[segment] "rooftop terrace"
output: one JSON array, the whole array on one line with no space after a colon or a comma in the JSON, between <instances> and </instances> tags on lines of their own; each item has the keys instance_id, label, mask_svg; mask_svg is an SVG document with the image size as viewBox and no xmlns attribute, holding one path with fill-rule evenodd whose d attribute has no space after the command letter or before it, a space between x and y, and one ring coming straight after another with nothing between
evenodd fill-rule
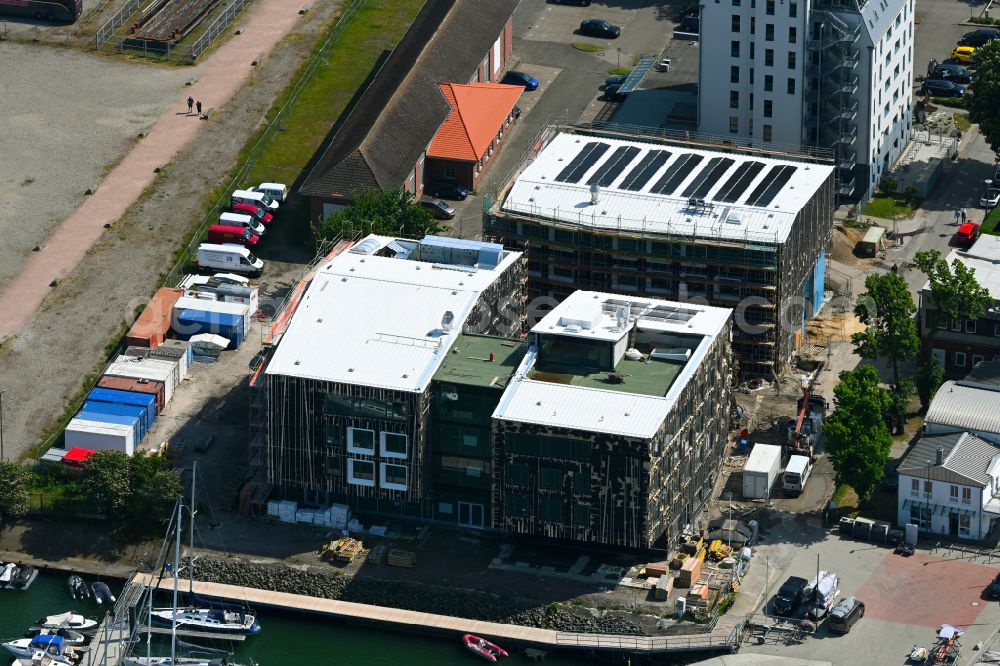
<instances>
[{"instance_id":1,"label":"rooftop terrace","mask_svg":"<svg viewBox=\"0 0 1000 666\"><path fill-rule=\"evenodd\" d=\"M677 378L684 366L683 362L654 359L634 360L624 358L615 366L614 373L602 372L588 372L579 368L570 368L562 366L533 367L526 375L528 379L579 387L586 387L626 393L664 397Z\"/></svg>"},{"instance_id":2,"label":"rooftop terrace","mask_svg":"<svg viewBox=\"0 0 1000 666\"><path fill-rule=\"evenodd\" d=\"M434 376L434 380L481 387L495 387L499 389L506 387L511 376L521 363L526 351L526 346L519 341L498 337L481 335L463 334L454 343L438 371Z\"/></svg>"}]
</instances>

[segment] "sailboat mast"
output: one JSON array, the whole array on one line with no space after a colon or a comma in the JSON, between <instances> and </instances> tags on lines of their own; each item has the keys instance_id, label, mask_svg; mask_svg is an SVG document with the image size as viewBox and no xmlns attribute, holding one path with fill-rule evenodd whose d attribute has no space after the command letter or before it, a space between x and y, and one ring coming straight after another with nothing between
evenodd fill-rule
<instances>
[{"instance_id":1,"label":"sailboat mast","mask_svg":"<svg viewBox=\"0 0 1000 666\"><path fill-rule=\"evenodd\" d=\"M173 576L174 581L173 596L172 625L171 623L171 665L176 664L177 623L178 601L178 593L179 581L178 568L180 564L180 553L183 503L180 498L177 503L178 507L175 541L175 552Z\"/></svg>"},{"instance_id":2,"label":"sailboat mast","mask_svg":"<svg viewBox=\"0 0 1000 666\"><path fill-rule=\"evenodd\" d=\"M191 485L191 504L190 508L191 520L190 529L189 542L189 602L194 606L193 579L193 573L195 556L193 551L194 545L194 539L196 507L195 498L197 478L197 461L193 461Z\"/></svg>"}]
</instances>

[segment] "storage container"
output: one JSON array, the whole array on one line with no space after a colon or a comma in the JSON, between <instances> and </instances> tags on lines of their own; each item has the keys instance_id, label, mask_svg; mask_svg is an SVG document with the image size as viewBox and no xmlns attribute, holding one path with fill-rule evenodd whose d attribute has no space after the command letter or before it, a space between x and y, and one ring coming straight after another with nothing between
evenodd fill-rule
<instances>
[{"instance_id":1,"label":"storage container","mask_svg":"<svg viewBox=\"0 0 1000 666\"><path fill-rule=\"evenodd\" d=\"M82 410L77 413L75 418L85 421L90 421L96 423L100 423L126 426L132 429L132 438L135 443L140 443L146 432L142 426L143 420L141 416L131 416Z\"/></svg>"},{"instance_id":2,"label":"storage container","mask_svg":"<svg viewBox=\"0 0 1000 666\"><path fill-rule=\"evenodd\" d=\"M157 406L155 394L151 393L98 387L90 391L87 396L88 401L109 403L142 407L145 411L146 430L152 428L157 416Z\"/></svg>"},{"instance_id":3,"label":"storage container","mask_svg":"<svg viewBox=\"0 0 1000 666\"><path fill-rule=\"evenodd\" d=\"M159 381L164 382L164 399L167 404L170 400L179 382L179 369L177 363L162 359L139 359L124 357L119 357L109 365L104 374L107 375Z\"/></svg>"},{"instance_id":4,"label":"storage container","mask_svg":"<svg viewBox=\"0 0 1000 666\"><path fill-rule=\"evenodd\" d=\"M159 358L178 362L180 378L182 380L186 377L192 361L192 352L190 343L186 341L169 339L165 341L158 347L150 352L149 358Z\"/></svg>"},{"instance_id":5,"label":"storage container","mask_svg":"<svg viewBox=\"0 0 1000 666\"><path fill-rule=\"evenodd\" d=\"M243 328L244 338L249 330L251 310L246 303L232 303L216 300L212 300L183 296L174 303L171 324L174 330L183 338L188 338L192 335L205 331L195 331L187 330L180 319L180 314L186 311L193 310L221 315L231 315L238 316ZM200 320L207 320L203 316ZM229 318L225 321L234 321Z\"/></svg>"},{"instance_id":6,"label":"storage container","mask_svg":"<svg viewBox=\"0 0 1000 666\"><path fill-rule=\"evenodd\" d=\"M74 418L70 422L65 431L65 444L67 449L75 447L97 450L112 450L121 451L129 455L134 454L135 442L133 434L133 428L125 425L97 422Z\"/></svg>"},{"instance_id":7,"label":"storage container","mask_svg":"<svg viewBox=\"0 0 1000 666\"><path fill-rule=\"evenodd\" d=\"M160 288L156 293L126 335L125 340L126 345L154 348L160 345L164 340L169 330L173 306L183 294L183 289Z\"/></svg>"},{"instance_id":8,"label":"storage container","mask_svg":"<svg viewBox=\"0 0 1000 666\"><path fill-rule=\"evenodd\" d=\"M106 402L92 401L85 401L81 407L80 412L114 415L114 416L132 419L138 419L137 429L135 436L137 443L141 441L144 437L149 428L147 417L147 410L144 406L134 405L126 405Z\"/></svg>"},{"instance_id":9,"label":"storage container","mask_svg":"<svg viewBox=\"0 0 1000 666\"><path fill-rule=\"evenodd\" d=\"M97 387L151 395L155 397L157 415L162 413L166 403L164 382L152 380L105 375L98 380Z\"/></svg>"},{"instance_id":10,"label":"storage container","mask_svg":"<svg viewBox=\"0 0 1000 666\"><path fill-rule=\"evenodd\" d=\"M236 349L242 344L246 334L246 317L241 315L191 309L187 309L179 312L175 318L177 326L174 328L180 337L189 337L200 334L208 333L221 336L229 340L228 349Z\"/></svg>"}]
</instances>

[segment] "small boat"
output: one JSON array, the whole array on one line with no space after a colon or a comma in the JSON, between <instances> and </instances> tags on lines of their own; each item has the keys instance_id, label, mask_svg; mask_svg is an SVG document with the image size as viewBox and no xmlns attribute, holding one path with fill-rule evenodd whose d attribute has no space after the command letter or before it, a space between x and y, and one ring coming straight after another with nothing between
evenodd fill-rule
<instances>
[{"instance_id":1,"label":"small boat","mask_svg":"<svg viewBox=\"0 0 1000 666\"><path fill-rule=\"evenodd\" d=\"M4 648L20 659L32 659L37 652L58 657L65 657L71 660L76 656L72 646L68 645L61 636L50 635L39 635L32 638L25 638L9 641L2 644Z\"/></svg>"},{"instance_id":2,"label":"small boat","mask_svg":"<svg viewBox=\"0 0 1000 666\"><path fill-rule=\"evenodd\" d=\"M36 623L40 628L58 629L65 628L81 631L85 631L96 628L98 624L95 620L86 618L83 616L72 611L69 612L47 616L38 619Z\"/></svg>"},{"instance_id":3,"label":"small boat","mask_svg":"<svg viewBox=\"0 0 1000 666\"><path fill-rule=\"evenodd\" d=\"M93 583L91 587L94 599L100 604L106 602L110 605L116 601L116 597L111 592L107 584L98 581Z\"/></svg>"},{"instance_id":4,"label":"small boat","mask_svg":"<svg viewBox=\"0 0 1000 666\"><path fill-rule=\"evenodd\" d=\"M497 662L499 658L508 656L507 652L498 646L484 639L474 635L469 634L465 634L462 639L466 647L475 654L491 662Z\"/></svg>"},{"instance_id":5,"label":"small boat","mask_svg":"<svg viewBox=\"0 0 1000 666\"><path fill-rule=\"evenodd\" d=\"M87 640L84 635L71 629L60 628L58 629L36 629L28 631L25 635L26 638L34 638L38 636L57 636L63 638L63 645L70 646L82 646Z\"/></svg>"},{"instance_id":6,"label":"small boat","mask_svg":"<svg viewBox=\"0 0 1000 666\"><path fill-rule=\"evenodd\" d=\"M17 658L13 661L11 666L76 666L76 662L69 659L65 656L60 657L55 655L49 654L43 651L36 651L28 658ZM82 655L78 655L73 658L77 660L81 659Z\"/></svg>"},{"instance_id":7,"label":"small boat","mask_svg":"<svg viewBox=\"0 0 1000 666\"><path fill-rule=\"evenodd\" d=\"M90 589L82 578L78 575L75 574L68 577L67 583L69 587L72 596L74 600L84 600L90 598Z\"/></svg>"},{"instance_id":8,"label":"small boat","mask_svg":"<svg viewBox=\"0 0 1000 666\"><path fill-rule=\"evenodd\" d=\"M38 576L38 570L32 566L28 565L17 565L16 570L10 582L6 584L6 589L14 589L25 590L29 589Z\"/></svg>"},{"instance_id":9,"label":"small boat","mask_svg":"<svg viewBox=\"0 0 1000 666\"><path fill-rule=\"evenodd\" d=\"M6 564L0 564L0 586L6 586L12 581L17 571L17 566L13 563Z\"/></svg>"},{"instance_id":10,"label":"small boat","mask_svg":"<svg viewBox=\"0 0 1000 666\"><path fill-rule=\"evenodd\" d=\"M226 607L210 606L201 608L164 609L154 610L150 613L150 618L153 624L164 626L172 626L175 622L177 628L189 631L199 631L223 634L255 635L260 633L261 627L255 616L243 610L232 610Z\"/></svg>"}]
</instances>

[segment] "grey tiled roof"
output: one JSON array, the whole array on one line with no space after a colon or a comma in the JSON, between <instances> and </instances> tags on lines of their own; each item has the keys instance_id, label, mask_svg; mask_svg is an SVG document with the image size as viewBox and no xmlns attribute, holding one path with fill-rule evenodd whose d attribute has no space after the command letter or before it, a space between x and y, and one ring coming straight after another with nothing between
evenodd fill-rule
<instances>
[{"instance_id":1,"label":"grey tiled roof","mask_svg":"<svg viewBox=\"0 0 1000 666\"><path fill-rule=\"evenodd\" d=\"M987 470L994 456L1000 455L1000 447L966 432L957 432L941 435L926 435L920 438L900 464L898 470L900 474L934 480L983 486L989 485L990 479ZM943 465L936 464L938 448L942 449Z\"/></svg>"}]
</instances>

